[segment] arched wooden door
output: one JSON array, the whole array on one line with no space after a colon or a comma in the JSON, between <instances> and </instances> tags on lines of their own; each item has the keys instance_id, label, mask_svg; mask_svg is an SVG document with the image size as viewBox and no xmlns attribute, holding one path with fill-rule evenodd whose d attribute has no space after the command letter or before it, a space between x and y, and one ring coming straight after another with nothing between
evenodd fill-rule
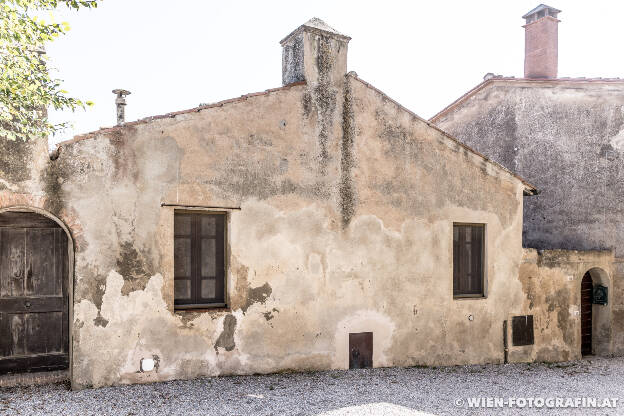
<instances>
[{"instance_id":1,"label":"arched wooden door","mask_svg":"<svg viewBox=\"0 0 624 416\"><path fill-rule=\"evenodd\" d=\"M581 351L582 355L588 355L592 354L592 308L593 286L593 281L588 271L582 279L581 288Z\"/></svg>"},{"instance_id":2,"label":"arched wooden door","mask_svg":"<svg viewBox=\"0 0 624 416\"><path fill-rule=\"evenodd\" d=\"M66 233L56 222L39 214L27 212L0 212L0 374L50 370L67 368L69 363L68 280L68 239Z\"/></svg>"}]
</instances>

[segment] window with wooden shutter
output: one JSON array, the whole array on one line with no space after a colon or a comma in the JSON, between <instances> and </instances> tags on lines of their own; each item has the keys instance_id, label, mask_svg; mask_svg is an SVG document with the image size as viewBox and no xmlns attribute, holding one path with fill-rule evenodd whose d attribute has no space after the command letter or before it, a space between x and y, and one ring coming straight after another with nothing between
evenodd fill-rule
<instances>
[{"instance_id":1,"label":"window with wooden shutter","mask_svg":"<svg viewBox=\"0 0 624 416\"><path fill-rule=\"evenodd\" d=\"M485 226L482 224L453 224L453 295L456 297L480 297L484 296L484 254Z\"/></svg>"},{"instance_id":2,"label":"window with wooden shutter","mask_svg":"<svg viewBox=\"0 0 624 416\"><path fill-rule=\"evenodd\" d=\"M204 213L176 212L174 219L174 296L176 308L182 309L186 308L211 306L218 307L225 306L225 235L226 217L225 213Z\"/></svg>"}]
</instances>

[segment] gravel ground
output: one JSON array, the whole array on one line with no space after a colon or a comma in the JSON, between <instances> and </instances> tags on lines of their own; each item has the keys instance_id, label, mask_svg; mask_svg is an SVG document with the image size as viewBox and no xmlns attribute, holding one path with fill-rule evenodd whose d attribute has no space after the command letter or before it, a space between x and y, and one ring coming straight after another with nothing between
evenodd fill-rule
<instances>
[{"instance_id":1,"label":"gravel ground","mask_svg":"<svg viewBox=\"0 0 624 416\"><path fill-rule=\"evenodd\" d=\"M591 358L571 363L549 364L524 364L446 367L438 368L398 368L232 377L224 377L97 389L70 392L65 384L0 389L0 414L5 415L297 415L341 416L346 415L500 415L624 415L624 358ZM604 398L618 398L617 408L528 408L528 402L524 408L468 408L468 397L533 398L569 398L584 397L597 398L600 404Z\"/></svg>"}]
</instances>

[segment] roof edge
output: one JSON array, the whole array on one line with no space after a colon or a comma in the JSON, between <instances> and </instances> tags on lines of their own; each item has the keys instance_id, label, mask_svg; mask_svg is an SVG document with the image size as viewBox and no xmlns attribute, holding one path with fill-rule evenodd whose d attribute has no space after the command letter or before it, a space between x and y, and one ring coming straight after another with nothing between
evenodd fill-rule
<instances>
[{"instance_id":1,"label":"roof edge","mask_svg":"<svg viewBox=\"0 0 624 416\"><path fill-rule=\"evenodd\" d=\"M378 93L404 111L441 133L445 137L455 143L499 169L513 177L515 179L520 181L524 187L524 195L535 195L539 194L539 190L534 186L521 177L505 167L463 143L431 122L424 119L405 107L371 84L363 80L351 71L347 75L357 80L367 87Z\"/></svg>"},{"instance_id":2,"label":"roof edge","mask_svg":"<svg viewBox=\"0 0 624 416\"><path fill-rule=\"evenodd\" d=\"M456 108L457 106L473 96L488 85L501 81L506 82L520 82L540 84L553 83L590 83L594 84L605 83L624 83L624 78L583 78L585 77L571 78L566 77L560 78L520 78L512 77L494 76L483 81L451 103L429 119L429 121L433 123L438 122L440 118L446 115Z\"/></svg>"},{"instance_id":3,"label":"roof edge","mask_svg":"<svg viewBox=\"0 0 624 416\"><path fill-rule=\"evenodd\" d=\"M97 130L76 135L71 139L59 142L56 145L57 150L63 146L94 137L98 134L121 130L125 128L142 124L146 124L159 119L174 118L178 115L186 114L223 106L223 105L241 102L253 97L267 95L274 92L283 91L297 86L306 85L306 81L299 81L280 87L266 90L259 92L245 94L238 97L232 98L209 104L199 106L184 110L146 117L119 125L101 128Z\"/></svg>"}]
</instances>

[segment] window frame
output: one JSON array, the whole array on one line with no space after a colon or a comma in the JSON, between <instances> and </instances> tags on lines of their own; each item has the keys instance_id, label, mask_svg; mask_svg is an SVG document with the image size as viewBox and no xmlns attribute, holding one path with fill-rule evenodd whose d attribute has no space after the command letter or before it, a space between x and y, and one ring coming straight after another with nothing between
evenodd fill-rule
<instances>
[{"instance_id":1,"label":"window frame","mask_svg":"<svg viewBox=\"0 0 624 416\"><path fill-rule=\"evenodd\" d=\"M229 216L227 211L184 209L174 209L173 222L173 300L174 310L204 309L223 308L227 308L228 302L228 260ZM199 218L202 216L222 216L223 231L221 232L223 264L221 278L217 270L215 278L222 279L222 302L198 302L196 297L201 290L201 284L202 278L200 270L201 266L201 261L198 255L201 252L198 243L200 244L203 236L193 229L193 218ZM191 238L191 258L190 262L191 272L190 283L191 281L191 300L188 302L179 302L175 295L176 268L175 265L176 260L175 249L176 239L187 236ZM176 234L175 220L178 215L191 217L191 235ZM215 240L219 240L219 226L217 225ZM218 261L215 267L219 268ZM218 243L216 244L218 254Z\"/></svg>"},{"instance_id":2,"label":"window frame","mask_svg":"<svg viewBox=\"0 0 624 416\"><path fill-rule=\"evenodd\" d=\"M452 235L451 242L451 258L452 280L451 288L453 299L459 300L464 299L487 299L487 223L453 222L451 231ZM480 257L481 265L481 274L480 278L481 286L479 293L461 293L455 290L455 246L454 235L456 226L463 227L477 227L481 229L481 253Z\"/></svg>"}]
</instances>

